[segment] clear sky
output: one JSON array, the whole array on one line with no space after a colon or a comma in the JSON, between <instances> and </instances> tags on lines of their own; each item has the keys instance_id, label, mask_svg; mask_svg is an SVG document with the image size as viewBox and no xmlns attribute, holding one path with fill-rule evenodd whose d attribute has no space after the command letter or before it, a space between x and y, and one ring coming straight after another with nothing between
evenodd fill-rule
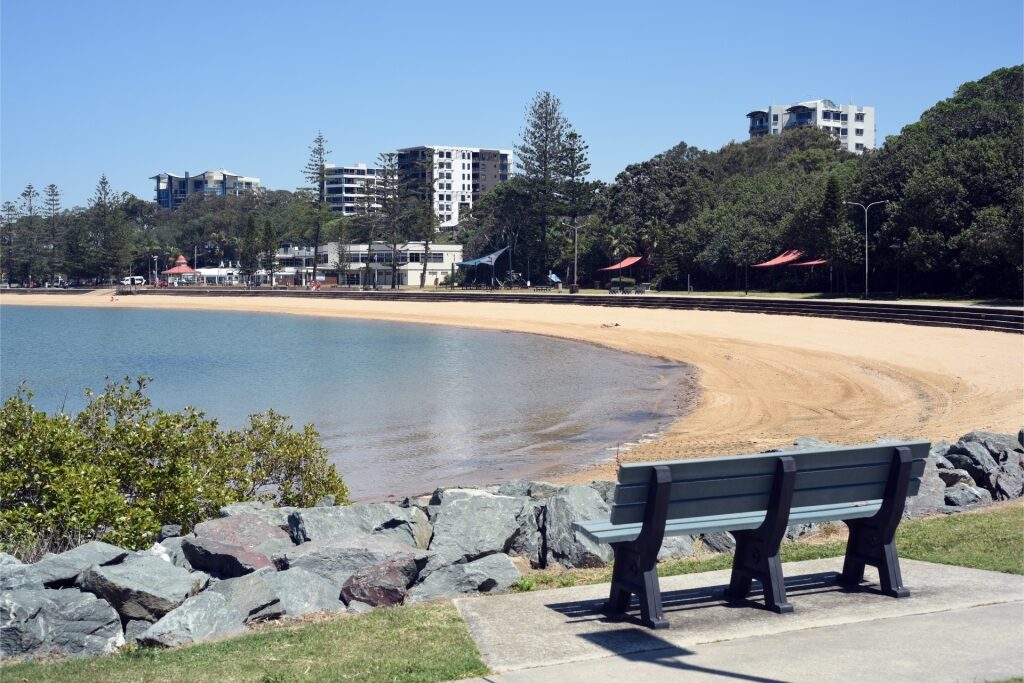
<instances>
[{"instance_id":1,"label":"clear sky","mask_svg":"<svg viewBox=\"0 0 1024 683\"><path fill-rule=\"evenodd\" d=\"M115 188L153 199L152 176L160 172L193 173L220 167L261 178L266 188L293 189L299 185L310 142L319 129L328 137L332 163L373 162L379 152L420 144L511 147L518 141L528 102L538 90L550 90L561 99L565 114L589 143L593 178L611 180L628 164L646 159L682 141L710 150L747 137L747 111L770 104L820 98L876 106L879 138L895 133L963 82L1024 61L1024 18L1021 0L841 1L804 2L618 1L414 2L294 1L190 2L3 0L0 6L0 196L13 201L28 181L40 188L51 182L63 189L65 206L85 204L103 172Z\"/></svg>"}]
</instances>

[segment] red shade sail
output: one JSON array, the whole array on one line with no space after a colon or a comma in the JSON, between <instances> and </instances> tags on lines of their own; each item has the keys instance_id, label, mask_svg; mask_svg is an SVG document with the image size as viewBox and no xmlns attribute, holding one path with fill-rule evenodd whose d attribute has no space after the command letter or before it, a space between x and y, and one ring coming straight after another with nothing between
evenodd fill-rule
<instances>
[{"instance_id":1,"label":"red shade sail","mask_svg":"<svg viewBox=\"0 0 1024 683\"><path fill-rule=\"evenodd\" d=\"M620 262L611 266L599 269L598 271L615 271L635 266L640 267L649 267L650 264L641 256L631 256L625 258Z\"/></svg>"},{"instance_id":2,"label":"red shade sail","mask_svg":"<svg viewBox=\"0 0 1024 683\"><path fill-rule=\"evenodd\" d=\"M753 265L750 267L759 268L773 267L776 266L785 265L798 260L804 257L804 253L799 250L788 250L768 261Z\"/></svg>"}]
</instances>

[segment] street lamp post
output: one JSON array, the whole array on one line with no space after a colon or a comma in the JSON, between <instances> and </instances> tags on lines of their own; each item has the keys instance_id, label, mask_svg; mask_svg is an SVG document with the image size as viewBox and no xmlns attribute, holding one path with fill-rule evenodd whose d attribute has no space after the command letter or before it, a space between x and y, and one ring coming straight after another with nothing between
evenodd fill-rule
<instances>
[{"instance_id":1,"label":"street lamp post","mask_svg":"<svg viewBox=\"0 0 1024 683\"><path fill-rule=\"evenodd\" d=\"M153 276L151 279L150 284L155 287L157 283L159 273L158 268L158 256L154 254L152 258L153 258Z\"/></svg>"},{"instance_id":2,"label":"street lamp post","mask_svg":"<svg viewBox=\"0 0 1024 683\"><path fill-rule=\"evenodd\" d=\"M869 296L868 275L868 212L870 208L876 205L884 204L888 203L888 200L881 200L864 205L856 202L844 202L845 204L858 206L864 210L865 222L864 221L865 229L865 276L864 299L867 300Z\"/></svg>"}]
</instances>

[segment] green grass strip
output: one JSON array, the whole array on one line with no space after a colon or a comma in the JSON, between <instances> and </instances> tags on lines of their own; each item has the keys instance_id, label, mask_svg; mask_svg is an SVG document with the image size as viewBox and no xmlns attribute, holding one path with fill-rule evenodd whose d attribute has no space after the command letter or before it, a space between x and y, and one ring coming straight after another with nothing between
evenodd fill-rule
<instances>
[{"instance_id":1,"label":"green grass strip","mask_svg":"<svg viewBox=\"0 0 1024 683\"><path fill-rule=\"evenodd\" d=\"M484 674L488 672L465 625L452 604L429 605L377 610L361 615L290 627L274 627L246 637L170 650L135 649L108 656L40 664L36 663L14 664L0 668L0 678L6 683L88 683L216 681L220 683L363 682L430 683Z\"/></svg>"}]
</instances>

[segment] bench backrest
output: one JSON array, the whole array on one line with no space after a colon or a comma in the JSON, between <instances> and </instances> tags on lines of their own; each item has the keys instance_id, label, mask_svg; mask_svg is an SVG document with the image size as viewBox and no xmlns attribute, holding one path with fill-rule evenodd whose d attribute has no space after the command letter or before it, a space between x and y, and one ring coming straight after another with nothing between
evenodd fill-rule
<instances>
[{"instance_id":1,"label":"bench backrest","mask_svg":"<svg viewBox=\"0 0 1024 683\"><path fill-rule=\"evenodd\" d=\"M778 452L754 455L661 462L627 464L621 465L610 520L614 524L642 523L650 485L652 468L659 465L669 466L672 480L668 519L674 519L744 513L766 509L778 458L788 456L794 459L797 471L792 506L801 507L881 500L897 446L909 447L914 458L908 496L917 494L930 446L929 442L901 442L875 445Z\"/></svg>"}]
</instances>

